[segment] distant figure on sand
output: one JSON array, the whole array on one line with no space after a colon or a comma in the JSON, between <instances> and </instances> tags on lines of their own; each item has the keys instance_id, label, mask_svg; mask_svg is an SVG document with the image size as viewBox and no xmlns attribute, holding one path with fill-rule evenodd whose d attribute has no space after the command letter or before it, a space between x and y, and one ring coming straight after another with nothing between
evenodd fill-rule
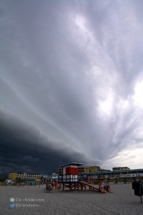
<instances>
[{"instance_id":1,"label":"distant figure on sand","mask_svg":"<svg viewBox=\"0 0 143 215\"><path fill-rule=\"evenodd\" d=\"M52 191L52 187L53 188L50 182L47 180L46 183L46 192Z\"/></svg>"},{"instance_id":2,"label":"distant figure on sand","mask_svg":"<svg viewBox=\"0 0 143 215\"><path fill-rule=\"evenodd\" d=\"M102 183L99 183L99 192L104 193L106 193L106 191L105 191L103 186Z\"/></svg>"},{"instance_id":3,"label":"distant figure on sand","mask_svg":"<svg viewBox=\"0 0 143 215\"><path fill-rule=\"evenodd\" d=\"M88 176L87 183L91 184L90 178Z\"/></svg>"},{"instance_id":4,"label":"distant figure on sand","mask_svg":"<svg viewBox=\"0 0 143 215\"><path fill-rule=\"evenodd\" d=\"M57 190L59 186L58 182L55 182L55 189Z\"/></svg>"},{"instance_id":5,"label":"distant figure on sand","mask_svg":"<svg viewBox=\"0 0 143 215\"><path fill-rule=\"evenodd\" d=\"M112 193L111 190L109 183L106 178L104 181L104 190L110 193Z\"/></svg>"}]
</instances>

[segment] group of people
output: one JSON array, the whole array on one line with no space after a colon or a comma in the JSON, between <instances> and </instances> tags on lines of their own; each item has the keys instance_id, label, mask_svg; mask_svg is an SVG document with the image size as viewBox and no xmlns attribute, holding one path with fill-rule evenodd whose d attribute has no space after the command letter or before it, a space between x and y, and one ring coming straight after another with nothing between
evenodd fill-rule
<instances>
[{"instance_id":1,"label":"group of people","mask_svg":"<svg viewBox=\"0 0 143 215\"><path fill-rule=\"evenodd\" d=\"M102 193L112 193L109 183L107 179L105 179L103 184L101 181L99 184L99 191ZM59 182L53 182L55 181L52 182L47 180L46 183L46 192L49 192L55 189L61 189L61 185L59 184L57 183Z\"/></svg>"},{"instance_id":2,"label":"group of people","mask_svg":"<svg viewBox=\"0 0 143 215\"><path fill-rule=\"evenodd\" d=\"M47 180L46 183L46 192L53 191L51 190L57 189L61 189L61 185L59 184L57 183L59 182L53 182L55 181L51 182Z\"/></svg>"},{"instance_id":3,"label":"group of people","mask_svg":"<svg viewBox=\"0 0 143 215\"><path fill-rule=\"evenodd\" d=\"M102 193L112 193L109 183L106 178L104 181L104 183L99 183L99 191Z\"/></svg>"}]
</instances>

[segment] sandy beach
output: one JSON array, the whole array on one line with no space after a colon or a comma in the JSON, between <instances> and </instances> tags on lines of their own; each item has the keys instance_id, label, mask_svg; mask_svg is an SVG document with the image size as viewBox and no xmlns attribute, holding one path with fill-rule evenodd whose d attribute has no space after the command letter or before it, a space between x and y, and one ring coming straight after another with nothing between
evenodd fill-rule
<instances>
[{"instance_id":1,"label":"sandy beach","mask_svg":"<svg viewBox=\"0 0 143 215\"><path fill-rule=\"evenodd\" d=\"M140 198L134 195L134 191L132 189L131 184L114 184L110 186L113 192L114 193L108 194L101 194L94 191L55 191L52 193L44 193L42 188L45 188L45 185L39 186L20 187L10 186L4 187L0 185L0 194L1 198L0 203L0 214L5 215L29 215L33 214L40 215L75 215L73 214L80 215L107 215L111 214L126 215L143 215L143 204L141 204ZM15 205L13 205L12 199L10 203L10 198L16 198L15 199Z\"/></svg>"}]
</instances>

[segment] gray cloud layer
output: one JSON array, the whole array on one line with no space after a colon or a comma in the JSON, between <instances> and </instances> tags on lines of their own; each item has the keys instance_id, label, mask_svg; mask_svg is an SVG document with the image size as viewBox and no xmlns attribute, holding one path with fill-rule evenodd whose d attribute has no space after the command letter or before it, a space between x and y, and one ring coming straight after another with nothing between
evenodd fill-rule
<instances>
[{"instance_id":1,"label":"gray cloud layer","mask_svg":"<svg viewBox=\"0 0 143 215\"><path fill-rule=\"evenodd\" d=\"M52 157L48 156L43 162L53 162L53 169L58 167L60 162L77 160L89 164L101 165L103 167L111 168L116 165L128 165L135 168L142 167L139 157L143 156L143 101L142 97L143 91L143 67L142 63L143 55L143 45L142 41L143 35L143 17L142 13L143 5L141 1L92 1L44 1L40 2L30 1L18 1L1 1L1 56L1 113L3 134L10 132L14 139L2 140L3 148L2 161L3 167L2 172L5 168L5 159L7 159L12 148L18 148L18 154L22 149L23 169L33 169L34 163L30 164L30 158L42 160L42 156L47 156L51 149ZM12 164L18 168L18 159L15 154ZM24 143L30 150L29 154L21 147ZM46 166L42 162L42 171L46 173ZM4 144L8 143L6 152ZM127 161L124 160L124 154L126 154ZM17 133L17 127L22 131ZM9 166L9 169L14 170L14 167ZM32 156L33 147L35 151ZM19 143L15 139L19 138Z\"/></svg>"}]
</instances>

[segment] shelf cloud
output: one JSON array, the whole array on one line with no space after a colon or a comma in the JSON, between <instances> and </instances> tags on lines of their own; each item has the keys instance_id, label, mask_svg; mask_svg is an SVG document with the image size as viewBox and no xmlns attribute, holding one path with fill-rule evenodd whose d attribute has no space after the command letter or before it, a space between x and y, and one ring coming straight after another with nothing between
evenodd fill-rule
<instances>
[{"instance_id":1,"label":"shelf cloud","mask_svg":"<svg viewBox=\"0 0 143 215\"><path fill-rule=\"evenodd\" d=\"M143 35L143 16L142 12L143 2L130 0L124 1L98 1L94 0L84 1L44 1L40 2L30 1L2 1L0 3L1 19L0 23L1 39L1 52L0 97L1 139L0 164L1 172L19 171L23 172L37 172L45 174L55 173L60 165L73 161L82 162L86 165L98 165L102 168L110 169L115 166L128 166L132 168L142 168L143 146L143 60L143 45L142 41Z\"/></svg>"}]
</instances>

